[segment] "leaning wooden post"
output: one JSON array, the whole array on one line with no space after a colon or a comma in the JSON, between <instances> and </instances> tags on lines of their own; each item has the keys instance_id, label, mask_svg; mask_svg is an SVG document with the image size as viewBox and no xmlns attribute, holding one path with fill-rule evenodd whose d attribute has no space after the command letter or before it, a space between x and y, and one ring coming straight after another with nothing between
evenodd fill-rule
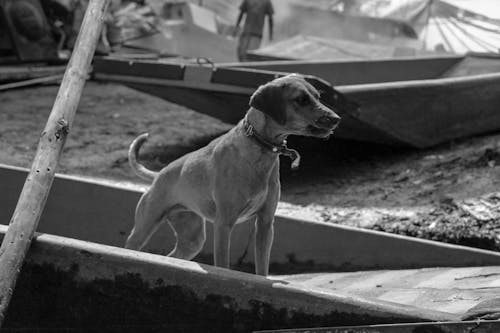
<instances>
[{"instance_id":1,"label":"leaning wooden post","mask_svg":"<svg viewBox=\"0 0 500 333\"><path fill-rule=\"evenodd\" d=\"M29 174L26 180L9 225L7 233L0 248L0 327L2 326L13 291L25 257L36 229L52 184L59 158L74 117L90 67L91 62L101 31L102 24L109 0L90 0L71 59L67 67L57 96L45 128L40 138L36 154Z\"/></svg>"}]
</instances>

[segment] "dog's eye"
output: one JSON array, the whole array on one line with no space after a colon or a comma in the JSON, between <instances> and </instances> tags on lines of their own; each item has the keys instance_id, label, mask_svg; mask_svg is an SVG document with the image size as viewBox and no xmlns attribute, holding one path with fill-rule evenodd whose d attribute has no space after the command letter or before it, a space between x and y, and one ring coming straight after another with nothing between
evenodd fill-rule
<instances>
[{"instance_id":1,"label":"dog's eye","mask_svg":"<svg viewBox=\"0 0 500 333\"><path fill-rule=\"evenodd\" d=\"M310 104L310 100L309 96L305 95L301 95L296 98L295 97L295 101L298 105L302 106L306 106L306 105Z\"/></svg>"}]
</instances>

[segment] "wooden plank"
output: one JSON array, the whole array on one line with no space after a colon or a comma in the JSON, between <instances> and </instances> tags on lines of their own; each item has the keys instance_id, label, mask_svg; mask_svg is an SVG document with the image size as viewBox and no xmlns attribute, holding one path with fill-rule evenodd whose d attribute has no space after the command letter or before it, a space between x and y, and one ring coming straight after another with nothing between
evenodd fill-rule
<instances>
[{"instance_id":1,"label":"wooden plank","mask_svg":"<svg viewBox=\"0 0 500 333\"><path fill-rule=\"evenodd\" d=\"M154 61L144 61L146 60L137 61L137 59L119 59L120 55L113 57L96 57L93 64L93 73L112 74L126 73L125 75L171 80L182 80L184 75L184 66L175 64L164 64Z\"/></svg>"},{"instance_id":2,"label":"wooden plank","mask_svg":"<svg viewBox=\"0 0 500 333\"><path fill-rule=\"evenodd\" d=\"M221 92L233 94L237 94L250 95L253 91L253 89L231 85L217 84L213 84L209 82L200 80L201 81L182 81L166 79L144 77L140 76L94 73L94 77L98 80L112 82L121 83L127 85L131 85L138 86L136 85L152 86L169 87L190 89L213 92Z\"/></svg>"},{"instance_id":3,"label":"wooden plank","mask_svg":"<svg viewBox=\"0 0 500 333\"><path fill-rule=\"evenodd\" d=\"M342 327L296 329L275 330L255 331L255 333L406 333L429 332L458 333L467 333L471 332L478 333L485 333L500 332L500 321L494 320L490 321L466 321L446 322L424 323L395 324L385 325L356 326Z\"/></svg>"},{"instance_id":4,"label":"wooden plank","mask_svg":"<svg viewBox=\"0 0 500 333\"><path fill-rule=\"evenodd\" d=\"M298 73L317 76L327 80L332 86L350 85L415 80L435 79L465 58L461 55L452 55L450 56L420 57L397 58L399 59L390 58L373 60L302 61L274 61L218 64L219 67L243 68L293 73Z\"/></svg>"},{"instance_id":5,"label":"wooden plank","mask_svg":"<svg viewBox=\"0 0 500 333\"><path fill-rule=\"evenodd\" d=\"M15 82L0 85L0 91L5 91L7 90L19 88L42 84L55 83L59 81L63 78L63 74L57 74L59 75L54 75L50 76L37 78Z\"/></svg>"},{"instance_id":6,"label":"wooden plank","mask_svg":"<svg viewBox=\"0 0 500 333\"><path fill-rule=\"evenodd\" d=\"M65 70L65 66L0 66L0 83L26 80L56 75L63 75Z\"/></svg>"},{"instance_id":7,"label":"wooden plank","mask_svg":"<svg viewBox=\"0 0 500 333\"><path fill-rule=\"evenodd\" d=\"M90 67L91 60L101 32L101 26L109 1L94 0L89 2L88 6L77 41L52 110L40 139L36 154L10 223L9 228L0 248L0 327L1 327L23 263L39 221L54 178L60 155L68 133L71 127Z\"/></svg>"},{"instance_id":8,"label":"wooden plank","mask_svg":"<svg viewBox=\"0 0 500 333\"><path fill-rule=\"evenodd\" d=\"M411 305L437 311L453 313L460 316L479 304L500 295L500 266L491 266L489 267L470 267L456 268L446 267L404 270L390 270L368 271L348 273L322 273L279 276L280 279L303 284L313 288L317 288L333 292L340 290L364 297L393 302L406 305Z\"/></svg>"}]
</instances>

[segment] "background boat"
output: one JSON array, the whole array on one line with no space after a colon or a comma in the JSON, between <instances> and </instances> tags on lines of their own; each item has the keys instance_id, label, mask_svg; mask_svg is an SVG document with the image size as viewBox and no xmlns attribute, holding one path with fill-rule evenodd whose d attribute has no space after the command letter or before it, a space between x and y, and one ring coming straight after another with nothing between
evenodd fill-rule
<instances>
[{"instance_id":1,"label":"background boat","mask_svg":"<svg viewBox=\"0 0 500 333\"><path fill-rule=\"evenodd\" d=\"M305 75L323 91L322 98L326 103L334 106L343 119L335 137L353 140L424 148L451 140L494 131L500 129L500 115L497 111L500 101L500 95L496 94L500 87L500 58L489 55L470 55L466 56L445 56L370 60L326 61L280 61L207 65L165 63L154 61L122 60L108 57L97 59L94 65L94 75L96 79L122 83L128 86L185 106L229 123L235 123L241 119L248 108L249 97L259 85L288 73L300 73Z\"/></svg>"}]
</instances>

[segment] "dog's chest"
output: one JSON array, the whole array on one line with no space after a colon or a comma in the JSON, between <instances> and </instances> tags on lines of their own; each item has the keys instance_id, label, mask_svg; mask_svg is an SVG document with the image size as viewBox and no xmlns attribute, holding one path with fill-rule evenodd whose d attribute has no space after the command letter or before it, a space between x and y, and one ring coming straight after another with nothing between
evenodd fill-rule
<instances>
[{"instance_id":1,"label":"dog's chest","mask_svg":"<svg viewBox=\"0 0 500 333\"><path fill-rule=\"evenodd\" d=\"M240 212L238 222L246 220L253 216L260 211L267 202L269 197L269 194L273 189L270 187L277 186L272 184L277 184L277 180L273 180L271 175L267 174L256 177L250 180L248 180L247 187L242 189L240 193L245 200L240 201L244 204L240 208Z\"/></svg>"},{"instance_id":2,"label":"dog's chest","mask_svg":"<svg viewBox=\"0 0 500 333\"><path fill-rule=\"evenodd\" d=\"M262 207L265 203L267 198L267 189L264 191L257 193L253 196L249 197L245 204L242 208L238 218L237 223L246 221L257 213Z\"/></svg>"},{"instance_id":3,"label":"dog's chest","mask_svg":"<svg viewBox=\"0 0 500 333\"><path fill-rule=\"evenodd\" d=\"M266 204L270 188L279 184L278 176L279 161L277 155L263 153L262 149L247 138L239 136L235 136L230 140L223 140L215 151L214 158L217 174L215 178L214 204L216 209L216 215L221 214L233 216L237 216L237 222L241 222L253 217Z\"/></svg>"}]
</instances>

